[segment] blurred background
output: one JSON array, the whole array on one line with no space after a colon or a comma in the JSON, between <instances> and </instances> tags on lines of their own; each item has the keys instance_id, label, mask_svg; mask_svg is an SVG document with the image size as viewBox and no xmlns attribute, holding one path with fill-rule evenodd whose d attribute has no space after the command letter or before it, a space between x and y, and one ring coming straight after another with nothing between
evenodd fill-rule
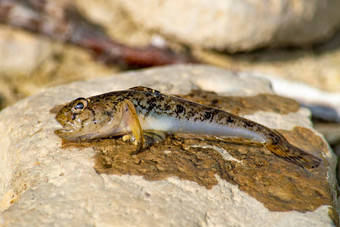
<instances>
[{"instance_id":1,"label":"blurred background","mask_svg":"<svg viewBox=\"0 0 340 227\"><path fill-rule=\"evenodd\" d=\"M340 0L271 0L267 1L255 0L129 0L88 0L60 1L36 0L0 0L0 110L28 96L39 92L49 87L92 78L109 76L122 71L171 64L208 64L234 71L250 73L270 80L276 93L293 98L312 111L314 127L323 134L339 157L340 154Z\"/></svg>"}]
</instances>

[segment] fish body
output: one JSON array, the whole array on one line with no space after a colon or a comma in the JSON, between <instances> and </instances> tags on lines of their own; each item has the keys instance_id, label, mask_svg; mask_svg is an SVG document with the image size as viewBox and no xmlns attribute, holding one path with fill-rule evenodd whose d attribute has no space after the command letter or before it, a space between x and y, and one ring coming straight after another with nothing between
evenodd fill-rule
<instances>
[{"instance_id":1,"label":"fish body","mask_svg":"<svg viewBox=\"0 0 340 227\"><path fill-rule=\"evenodd\" d=\"M299 149L289 143L284 137L274 130L250 120L221 110L186 100L175 96L167 95L153 89L144 87L136 87L126 90L107 93L87 98L79 98L71 102L62 108L56 116L56 120L64 127L54 132L63 139L74 141L81 140L88 140L130 134L132 133L138 142L137 152L143 148L143 133L152 132L164 132L169 134L180 133L184 133L202 135L210 135L222 137L238 137L252 140L256 142L264 144L268 149L276 155L303 167L312 168L317 167L320 163L320 159Z\"/></svg>"}]
</instances>

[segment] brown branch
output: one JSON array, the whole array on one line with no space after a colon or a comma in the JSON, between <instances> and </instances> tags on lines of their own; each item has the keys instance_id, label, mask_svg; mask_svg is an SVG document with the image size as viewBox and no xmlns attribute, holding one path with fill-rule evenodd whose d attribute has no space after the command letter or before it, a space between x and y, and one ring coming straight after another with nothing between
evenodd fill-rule
<instances>
[{"instance_id":1,"label":"brown branch","mask_svg":"<svg viewBox=\"0 0 340 227\"><path fill-rule=\"evenodd\" d=\"M48 36L53 39L71 43L91 51L98 58L109 65L113 63L126 66L141 67L145 67L181 63L197 63L198 61L191 57L182 54L178 54L168 49L164 49L153 47L136 48L127 46L109 38L104 32L98 30L98 26L94 26L91 22L81 16L75 8L69 5L64 6L53 3L55 1L33 0L0 0L0 22L6 24L37 33Z\"/></svg>"}]
</instances>

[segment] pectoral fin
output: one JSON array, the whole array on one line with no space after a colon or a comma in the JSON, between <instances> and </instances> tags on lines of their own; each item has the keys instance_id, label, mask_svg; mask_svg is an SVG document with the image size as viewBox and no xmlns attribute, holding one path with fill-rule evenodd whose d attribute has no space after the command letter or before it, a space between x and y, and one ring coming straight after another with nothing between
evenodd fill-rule
<instances>
[{"instance_id":1,"label":"pectoral fin","mask_svg":"<svg viewBox=\"0 0 340 227\"><path fill-rule=\"evenodd\" d=\"M158 143L164 141L166 137L166 133L165 133L162 131L145 131L143 135L144 135L144 146L147 147L148 147L156 143Z\"/></svg>"},{"instance_id":2,"label":"pectoral fin","mask_svg":"<svg viewBox=\"0 0 340 227\"><path fill-rule=\"evenodd\" d=\"M144 144L143 130L142 130L140 122L134 106L132 102L128 100L124 100L122 103L124 114L126 122L130 128L133 136L137 144L137 146L136 151L131 154L136 154L140 152L143 148Z\"/></svg>"}]
</instances>

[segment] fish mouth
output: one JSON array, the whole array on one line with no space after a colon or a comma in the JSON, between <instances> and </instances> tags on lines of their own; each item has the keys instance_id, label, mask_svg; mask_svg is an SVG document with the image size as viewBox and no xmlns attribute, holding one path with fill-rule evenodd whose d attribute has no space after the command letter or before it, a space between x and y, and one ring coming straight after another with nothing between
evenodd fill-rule
<instances>
[{"instance_id":1,"label":"fish mouth","mask_svg":"<svg viewBox=\"0 0 340 227\"><path fill-rule=\"evenodd\" d=\"M62 139L69 141L79 141L83 140L86 136L88 134L82 134L81 132L77 131L72 128L64 128L56 130L54 132L55 136L56 135Z\"/></svg>"},{"instance_id":2,"label":"fish mouth","mask_svg":"<svg viewBox=\"0 0 340 227\"><path fill-rule=\"evenodd\" d=\"M72 128L63 128L54 131L54 134L63 139L68 141L72 141L77 142L85 140L89 140L93 139L93 135L96 133L87 132L83 133Z\"/></svg>"},{"instance_id":3,"label":"fish mouth","mask_svg":"<svg viewBox=\"0 0 340 227\"><path fill-rule=\"evenodd\" d=\"M55 130L54 133L58 136L64 139L66 139L71 135L77 133L76 126L75 128L73 124L70 124L63 122L57 120L60 124L62 127L62 128Z\"/></svg>"},{"instance_id":4,"label":"fish mouth","mask_svg":"<svg viewBox=\"0 0 340 227\"><path fill-rule=\"evenodd\" d=\"M83 131L82 132L81 127L75 127L78 125L71 124L65 123L67 124L60 124L64 127L54 131L54 134L61 138L65 140L72 141L80 141L86 139L91 139L91 137L93 133L90 131Z\"/></svg>"},{"instance_id":5,"label":"fish mouth","mask_svg":"<svg viewBox=\"0 0 340 227\"><path fill-rule=\"evenodd\" d=\"M75 124L67 121L61 120L63 119L57 119L56 117L57 122L62 126L62 129L58 129L58 130L66 132L69 131L75 131L77 127L76 126Z\"/></svg>"},{"instance_id":6,"label":"fish mouth","mask_svg":"<svg viewBox=\"0 0 340 227\"><path fill-rule=\"evenodd\" d=\"M69 134L75 131L73 128L69 127L63 127L65 128L58 129L53 132L58 136L62 138L66 138L68 134Z\"/></svg>"}]
</instances>

